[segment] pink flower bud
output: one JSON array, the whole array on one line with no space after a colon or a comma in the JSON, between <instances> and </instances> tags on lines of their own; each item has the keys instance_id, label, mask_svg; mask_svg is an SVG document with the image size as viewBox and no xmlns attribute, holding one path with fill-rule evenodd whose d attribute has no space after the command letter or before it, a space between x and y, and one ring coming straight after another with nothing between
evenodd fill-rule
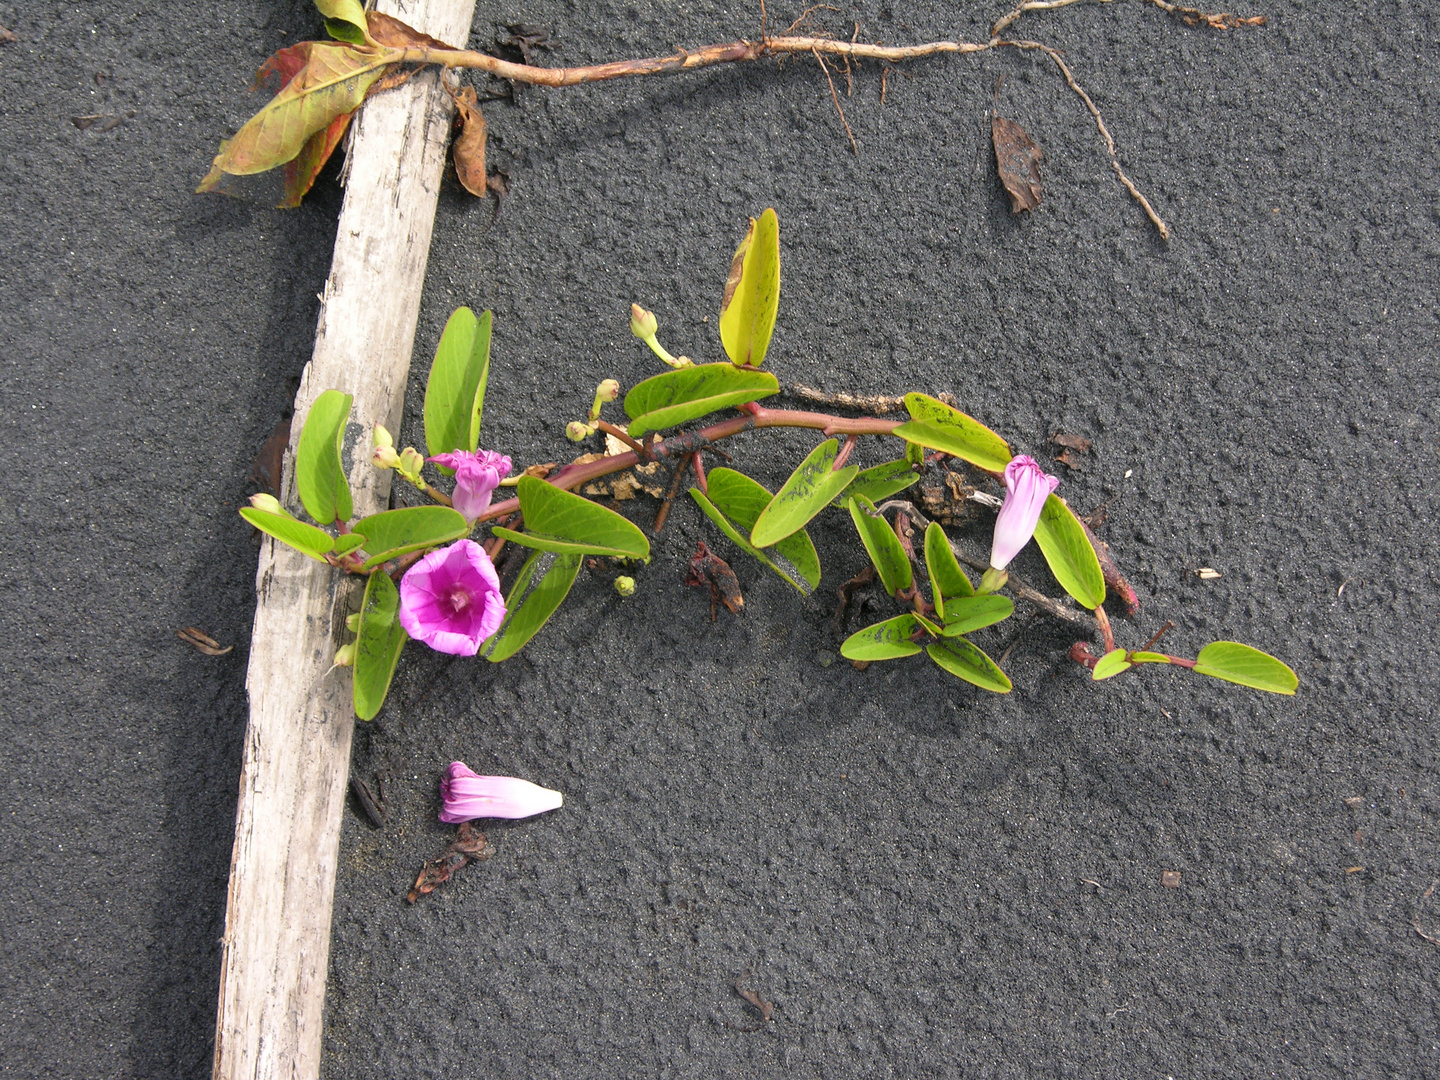
<instances>
[{"instance_id":1,"label":"pink flower bud","mask_svg":"<svg viewBox=\"0 0 1440 1080\"><path fill-rule=\"evenodd\" d=\"M481 450L476 452L456 451L431 457L428 461L456 470L456 485L452 497L454 509L461 513L468 521L474 521L489 507L493 493L503 479L511 473L512 463L510 457L494 452Z\"/></svg>"},{"instance_id":2,"label":"pink flower bud","mask_svg":"<svg viewBox=\"0 0 1440 1080\"><path fill-rule=\"evenodd\" d=\"M563 794L518 778L477 775L462 762L452 762L441 782L442 807L439 817L440 821L453 824L480 818L524 818L558 808L563 804Z\"/></svg>"},{"instance_id":3,"label":"pink flower bud","mask_svg":"<svg viewBox=\"0 0 1440 1080\"><path fill-rule=\"evenodd\" d=\"M1006 496L997 517L993 538L990 566L1003 571L1032 537L1046 499L1059 485L1059 479L1045 474L1037 462L1024 454L1011 459L1004 472Z\"/></svg>"},{"instance_id":4,"label":"pink flower bud","mask_svg":"<svg viewBox=\"0 0 1440 1080\"><path fill-rule=\"evenodd\" d=\"M267 493L262 492L251 496L249 500L252 507L261 511L276 514L284 513L282 506L274 496Z\"/></svg>"}]
</instances>

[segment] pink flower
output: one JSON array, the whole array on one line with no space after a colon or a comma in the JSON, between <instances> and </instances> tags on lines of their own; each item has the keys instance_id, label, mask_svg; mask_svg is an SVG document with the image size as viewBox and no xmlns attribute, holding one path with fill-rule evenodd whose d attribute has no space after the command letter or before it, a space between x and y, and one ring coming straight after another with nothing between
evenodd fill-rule
<instances>
[{"instance_id":1,"label":"pink flower","mask_svg":"<svg viewBox=\"0 0 1440 1080\"><path fill-rule=\"evenodd\" d=\"M451 763L441 783L442 806L439 821L453 824L480 818L523 818L558 808L564 803L562 794L519 778L476 775L463 762Z\"/></svg>"},{"instance_id":2,"label":"pink flower","mask_svg":"<svg viewBox=\"0 0 1440 1080\"><path fill-rule=\"evenodd\" d=\"M1059 479L1045 474L1039 464L1028 456L1018 455L1011 460L1004 471L1004 480L1007 493L997 517L993 538L990 566L1002 572L1032 537L1046 499L1059 486Z\"/></svg>"},{"instance_id":3,"label":"pink flower","mask_svg":"<svg viewBox=\"0 0 1440 1080\"><path fill-rule=\"evenodd\" d=\"M426 460L456 470L456 483L452 498L454 508L472 523L489 507L493 492L512 470L512 463L509 457L496 452L480 450L476 451L456 451L433 456Z\"/></svg>"},{"instance_id":4,"label":"pink flower","mask_svg":"<svg viewBox=\"0 0 1440 1080\"><path fill-rule=\"evenodd\" d=\"M406 573L400 584L399 622L407 633L438 651L454 655L474 656L480 645L498 629L506 614L497 573L489 557L481 546L469 539L462 539L444 548L429 552Z\"/></svg>"}]
</instances>

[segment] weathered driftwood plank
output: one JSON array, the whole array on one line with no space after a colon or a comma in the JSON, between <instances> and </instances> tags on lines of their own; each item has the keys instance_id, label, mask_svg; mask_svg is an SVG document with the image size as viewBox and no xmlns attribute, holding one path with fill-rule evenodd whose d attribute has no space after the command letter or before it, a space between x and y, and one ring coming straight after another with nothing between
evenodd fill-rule
<instances>
[{"instance_id":1,"label":"weathered driftwood plank","mask_svg":"<svg viewBox=\"0 0 1440 1080\"><path fill-rule=\"evenodd\" d=\"M329 567L267 540L258 563L256 610L248 675L250 714L245 741L223 947L214 1062L215 1080L304 1079L318 1076L334 885L353 725L348 672L328 672L345 616L357 603L352 586ZM378 421L396 429L403 401L452 109L433 72L369 101L358 118L348 161L348 183L313 353L297 396L283 501L298 508L290 464L302 422L317 394L331 387L353 394L355 409L345 442L357 516L378 511L388 498L390 474L367 465L371 426ZM442 40L463 46L468 37L475 0L380 0L379 8Z\"/></svg>"}]
</instances>

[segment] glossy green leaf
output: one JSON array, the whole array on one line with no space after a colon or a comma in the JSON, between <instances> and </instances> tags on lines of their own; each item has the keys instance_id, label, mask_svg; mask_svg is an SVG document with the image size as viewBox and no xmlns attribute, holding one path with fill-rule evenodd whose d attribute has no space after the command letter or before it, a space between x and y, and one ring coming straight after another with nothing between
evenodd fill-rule
<instances>
[{"instance_id":1,"label":"glossy green leaf","mask_svg":"<svg viewBox=\"0 0 1440 1080\"><path fill-rule=\"evenodd\" d=\"M919 481L919 474L907 460L901 459L860 471L847 487L835 500L835 505L843 507L851 496L862 495L877 505Z\"/></svg>"},{"instance_id":2,"label":"glossy green leaf","mask_svg":"<svg viewBox=\"0 0 1440 1080\"><path fill-rule=\"evenodd\" d=\"M889 522L877 512L873 503L862 495L850 499L847 504L850 514L865 547L879 574L883 587L893 596L899 591L909 589L913 581L912 569L905 551Z\"/></svg>"},{"instance_id":3,"label":"glossy green leaf","mask_svg":"<svg viewBox=\"0 0 1440 1080\"><path fill-rule=\"evenodd\" d=\"M1012 688L1012 682L991 658L965 638L951 638L927 646L927 652L931 659L944 670L983 689L998 693L1008 693Z\"/></svg>"},{"instance_id":4,"label":"glossy green leaf","mask_svg":"<svg viewBox=\"0 0 1440 1080\"><path fill-rule=\"evenodd\" d=\"M1298 678L1293 670L1276 658L1250 646L1234 642L1222 641L1209 644L1200 651L1194 670L1198 673L1268 692L1293 696L1298 686Z\"/></svg>"},{"instance_id":5,"label":"glossy green leaf","mask_svg":"<svg viewBox=\"0 0 1440 1080\"><path fill-rule=\"evenodd\" d=\"M912 465L918 467L924 465L924 456L925 448L919 444L907 441L905 444L905 460Z\"/></svg>"},{"instance_id":6,"label":"glossy green leaf","mask_svg":"<svg viewBox=\"0 0 1440 1080\"><path fill-rule=\"evenodd\" d=\"M726 282L720 310L719 330L723 347L734 364L758 367L763 363L776 321L780 284L780 261L777 217L773 209L766 209L759 219L751 219L746 235L735 252Z\"/></svg>"},{"instance_id":7,"label":"glossy green leaf","mask_svg":"<svg viewBox=\"0 0 1440 1080\"><path fill-rule=\"evenodd\" d=\"M347 43L306 42L286 50L303 63L277 94L230 139L223 141L211 169L196 190L217 191L225 175L248 175L267 171L295 158L314 133L326 130L337 117L354 111L364 100L372 84L403 56L403 50L386 48L356 48Z\"/></svg>"},{"instance_id":8,"label":"glossy green leaf","mask_svg":"<svg viewBox=\"0 0 1440 1080\"><path fill-rule=\"evenodd\" d=\"M924 548L926 566L931 586L932 598L937 610L937 615L943 619L946 611L945 602L950 598L961 598L973 595L973 586L959 565L942 527L933 521L926 529Z\"/></svg>"},{"instance_id":9,"label":"glossy green leaf","mask_svg":"<svg viewBox=\"0 0 1440 1080\"><path fill-rule=\"evenodd\" d=\"M1092 680L1101 681L1115 676L1129 669L1135 665L1128 657L1127 650L1117 647L1100 658L1092 671Z\"/></svg>"},{"instance_id":10,"label":"glossy green leaf","mask_svg":"<svg viewBox=\"0 0 1440 1080\"><path fill-rule=\"evenodd\" d=\"M1047 498L1034 534L1034 538L1061 587L1082 606L1092 610L1103 604L1106 594L1103 574L1096 554L1081 524L1065 502L1052 493Z\"/></svg>"},{"instance_id":11,"label":"glossy green leaf","mask_svg":"<svg viewBox=\"0 0 1440 1080\"><path fill-rule=\"evenodd\" d=\"M284 513L277 514L247 506L240 509L240 515L257 529L319 561L326 561L324 555L335 547L335 540L329 533Z\"/></svg>"},{"instance_id":12,"label":"glossy green leaf","mask_svg":"<svg viewBox=\"0 0 1440 1080\"><path fill-rule=\"evenodd\" d=\"M362 567L368 569L406 553L445 544L469 535L472 528L463 516L449 507L439 506L418 506L383 512L354 522L351 529L364 538L363 547L369 556Z\"/></svg>"},{"instance_id":13,"label":"glossy green leaf","mask_svg":"<svg viewBox=\"0 0 1440 1080\"><path fill-rule=\"evenodd\" d=\"M1167 655L1154 652L1140 651L1136 651L1128 654L1129 659L1133 664L1150 663L1171 663L1171 658Z\"/></svg>"},{"instance_id":14,"label":"glossy green leaf","mask_svg":"<svg viewBox=\"0 0 1440 1080\"><path fill-rule=\"evenodd\" d=\"M840 648L842 656L850 660L875 661L917 655L921 650L921 646L910 638L921 625L912 614L907 613L866 627L847 638Z\"/></svg>"},{"instance_id":15,"label":"glossy green leaf","mask_svg":"<svg viewBox=\"0 0 1440 1080\"><path fill-rule=\"evenodd\" d=\"M807 532L801 530L783 539L762 553L749 542L748 535L760 514L773 497L769 490L751 478L734 470L722 467L710 471L708 478L708 500L721 515L734 522L745 535L737 539L722 525L722 531L745 550L754 555L807 595L818 585L821 573L818 555ZM719 521L706 510L707 515L719 525Z\"/></svg>"},{"instance_id":16,"label":"glossy green leaf","mask_svg":"<svg viewBox=\"0 0 1440 1080\"><path fill-rule=\"evenodd\" d=\"M946 638L956 637L992 625L1010 617L1014 610L1013 602L1007 597L995 594L989 594L981 596L953 597L946 602L943 633Z\"/></svg>"},{"instance_id":17,"label":"glossy green leaf","mask_svg":"<svg viewBox=\"0 0 1440 1080\"><path fill-rule=\"evenodd\" d=\"M371 720L378 714L388 692L398 660L408 636L398 621L399 591L389 575L378 571L369 576L361 609L353 671L353 702L356 715L363 720Z\"/></svg>"},{"instance_id":18,"label":"glossy green leaf","mask_svg":"<svg viewBox=\"0 0 1440 1080\"><path fill-rule=\"evenodd\" d=\"M352 498L341 457L343 438L353 398L336 390L326 390L315 399L306 418L297 447L295 468L298 493L306 511L316 523L327 525L339 520L348 520L353 514Z\"/></svg>"},{"instance_id":19,"label":"glossy green leaf","mask_svg":"<svg viewBox=\"0 0 1440 1080\"><path fill-rule=\"evenodd\" d=\"M527 532L520 534L508 529L494 528L493 533L523 545L549 551L601 554L621 558L650 560L649 542L640 529L621 515L580 496L560 489L535 477L525 476L518 481L517 492Z\"/></svg>"},{"instance_id":20,"label":"glossy green leaf","mask_svg":"<svg viewBox=\"0 0 1440 1080\"><path fill-rule=\"evenodd\" d=\"M1004 439L981 423L936 399L925 394L911 393L905 396L905 403L912 419L893 430L893 434L910 442L959 457L991 472L1002 472L1013 456Z\"/></svg>"},{"instance_id":21,"label":"glossy green leaf","mask_svg":"<svg viewBox=\"0 0 1440 1080\"><path fill-rule=\"evenodd\" d=\"M482 649L490 661L499 662L515 654L538 632L568 594L579 572L583 559L583 554L571 553L554 556L538 550L524 564L506 601L507 615L499 630Z\"/></svg>"},{"instance_id":22,"label":"glossy green leaf","mask_svg":"<svg viewBox=\"0 0 1440 1080\"><path fill-rule=\"evenodd\" d=\"M487 309L477 318L468 307L459 307L452 313L440 338L428 379L424 407L425 434L428 457L455 451L473 451L477 448L490 358L492 315ZM454 470L441 467L442 472L452 475Z\"/></svg>"},{"instance_id":23,"label":"glossy green leaf","mask_svg":"<svg viewBox=\"0 0 1440 1080\"><path fill-rule=\"evenodd\" d=\"M634 437L656 430L672 427L727 408L757 400L779 392L779 383L773 374L722 362L688 367L662 373L638 384L625 396L624 407L631 420L627 431Z\"/></svg>"},{"instance_id":24,"label":"glossy green leaf","mask_svg":"<svg viewBox=\"0 0 1440 1080\"><path fill-rule=\"evenodd\" d=\"M859 471L857 466L849 465L837 471L832 470L840 446L833 437L817 446L797 468L758 517L751 531L751 541L756 547L765 548L800 530L833 500L851 481Z\"/></svg>"}]
</instances>

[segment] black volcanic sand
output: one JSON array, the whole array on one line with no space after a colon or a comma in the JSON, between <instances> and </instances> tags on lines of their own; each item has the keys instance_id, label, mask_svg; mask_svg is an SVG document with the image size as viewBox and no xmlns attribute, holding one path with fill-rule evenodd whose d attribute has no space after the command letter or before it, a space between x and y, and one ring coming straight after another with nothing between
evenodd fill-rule
<instances>
[{"instance_id":1,"label":"black volcanic sand","mask_svg":"<svg viewBox=\"0 0 1440 1080\"><path fill-rule=\"evenodd\" d=\"M1142 615L1116 631L1133 648L1170 618L1169 649L1190 655L1212 639L1247 640L1289 661L1302 681L1292 700L1155 668L1094 685L1064 655L1074 636L1027 614L975 639L1005 662L1017 689L997 698L945 676L922 658L851 669L828 622L836 586L865 563L846 516L830 511L813 525L825 580L808 601L727 544L687 500L678 503L629 601L592 573L525 653L500 667L410 648L383 714L357 734L355 769L391 771L386 829L347 814L336 900L324 1077L856 1076L1415 1077L1440 1068L1440 954L1415 928L1440 937L1435 649L1437 582L1440 13L1416 3L1256 4L1269 26L1230 33L1193 28L1134 0L1029 15L1012 31L1059 48L1105 115L1127 170L1175 231L1168 247L1117 183L1091 119L1045 57L1012 51L832 71L858 155L813 58L559 91L525 88L488 106L492 162L513 180L499 215L445 182L402 437L418 442L426 360L455 305L495 310L495 346L482 442L528 464L574 453L561 434L606 376L629 386L661 368L627 330L632 299L656 311L669 349L713 361L720 285L746 218L772 205L780 217L784 287L769 365L782 381L853 393L942 392L1037 457L1057 430L1094 442L1061 491L1081 511L1108 506L1103 535L1140 592ZM317 31L307 6L258 2L177 22L171 5L89 8L9 0L0 17L21 39L0 47L0 146L8 213L0 276L7 446L0 533L10 555L0 626L6 700L0 1076L186 1077L207 1075L242 733L256 543L237 517L250 460L286 407L310 348L340 197L333 169L299 212L189 194L221 139L261 103L241 90L267 52ZM526 22L551 32L550 66L646 55L758 34L751 4L481 3L472 43L490 48L503 23ZM435 820L438 776L452 758L563 790L563 810L486 830L498 852L414 907L403 899L421 864L454 834ZM814 12L816 31L890 43L985 35L999 8L908 2ZM997 104L1045 149L1044 205L1015 218L995 177L987 117ZM681 576L699 538L734 562L746 613L718 617ZM774 487L816 438L764 431L733 441L736 465ZM189 624L237 648L213 659L174 639ZM77 129L71 115L127 116L114 130ZM775 1004L760 1025L735 984ZM981 525L958 535L978 555L989 543ZM1016 570L1049 580L1032 548ZM869 440L862 464L891 455Z\"/></svg>"}]
</instances>

